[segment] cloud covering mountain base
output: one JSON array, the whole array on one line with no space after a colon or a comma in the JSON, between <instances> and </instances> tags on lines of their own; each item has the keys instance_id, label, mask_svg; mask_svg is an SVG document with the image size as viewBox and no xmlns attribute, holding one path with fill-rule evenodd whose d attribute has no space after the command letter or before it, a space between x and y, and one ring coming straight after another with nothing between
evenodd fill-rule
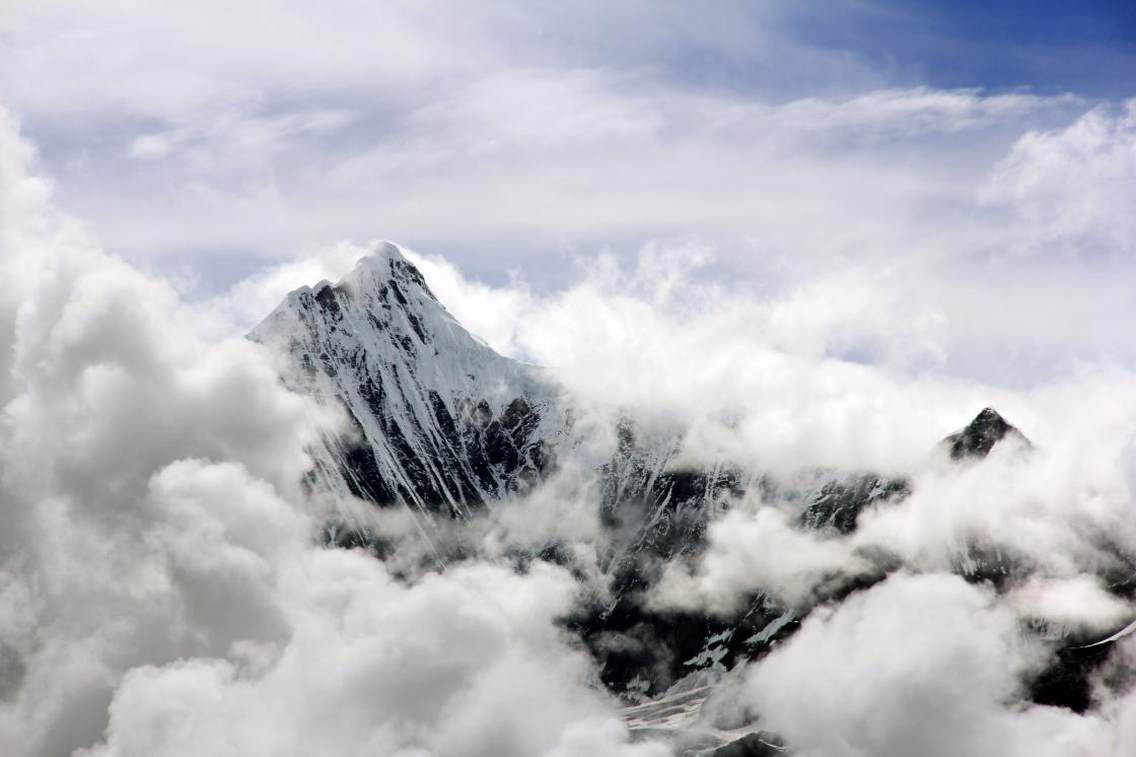
<instances>
[{"instance_id":1,"label":"cloud covering mountain base","mask_svg":"<svg viewBox=\"0 0 1136 757\"><path fill-rule=\"evenodd\" d=\"M31 174L31 150L7 122L0 126L0 235L3 417L0 471L0 750L15 755L339 754L653 757L673 753L665 733L631 734L586 652L560 623L601 578L537 560L516 569L510 548L538 545L551 534L585 557L601 538L598 500L585 468L569 465L527 497L505 503L461 535L468 558L441 573L417 568L413 530L386 563L364 550L325 549L319 539L330 506L301 486L313 443L343 419L281 385L268 351L244 338L217 338L233 308L185 303L170 285L102 252L77 225L53 211L48 184ZM500 337L548 366L597 421L632 407L652 421L686 427L687 460L725 459L788 474L800 467L883 468L911 477L913 493L901 502L864 513L854 534L795 530L782 501L754 496L737 502L710 528L706 551L668 575L655 600L714 614L759 588L812 613L766 657L722 675L693 726L727 733L757 727L780 734L802 755L1128 755L1136 748L1136 640L1120 639L1091 679L1092 705L1084 714L1029 702L1028 681L1051 663L1055 645L1032 626L1055 627L1089 639L1123 625L1134 613L1129 581L1136 552L1131 439L1136 402L1136 380L1123 368L1084 370L1022 391L948 378L845 360L829 351L837 319L814 321L806 350L784 326L817 292L802 291L771 306L694 283L698 251L649 249L627 277L611 267L550 298L469 283L443 262L419 259L423 271L461 318L477 308L526 316ZM990 393L1015 412L1039 448L1031 455L1001 445L979 464L952 465L931 455L934 442L985 404ZM894 572L838 603L810 606L818 584L882 565ZM993 550L1023 571L1006 585L967 579L967 561ZM921 336L901 327L894 353L886 316L872 321L882 354L906 354ZM376 526L400 527L390 512L375 512Z\"/></svg>"},{"instance_id":2,"label":"cloud covering mountain base","mask_svg":"<svg viewBox=\"0 0 1136 757\"><path fill-rule=\"evenodd\" d=\"M650 744L631 745L610 699L589 684L588 658L568 644L553 619L572 605L576 584L564 570L542 565L520 576L507 566L471 565L408 586L391 580L383 564L364 552L322 549L299 482L310 463L305 450L329 419L321 409L282 387L264 350L242 338L202 340L204 314L181 303L170 287L103 253L50 207L46 184L26 173L31 152L6 122L0 130L0 214L3 237L5 353L0 607L0 751L14 755L254 754L655 755L667 750Z\"/></svg>"}]
</instances>

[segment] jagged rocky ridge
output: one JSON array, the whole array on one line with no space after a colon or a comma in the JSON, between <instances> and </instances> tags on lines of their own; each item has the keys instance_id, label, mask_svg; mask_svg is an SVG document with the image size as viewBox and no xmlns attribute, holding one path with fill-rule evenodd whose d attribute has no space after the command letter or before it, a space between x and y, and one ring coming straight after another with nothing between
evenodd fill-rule
<instances>
[{"instance_id":1,"label":"jagged rocky ridge","mask_svg":"<svg viewBox=\"0 0 1136 757\"><path fill-rule=\"evenodd\" d=\"M249 335L283 355L282 376L291 387L343 408L354 433L327 439L315 450L311 484L387 507L405 507L415 516L424 540L440 522L475 519L490 503L528 490L556 468L558 456L580 442L571 411L554 383L538 368L501 356L462 327L434 296L420 273L393 244L382 243L339 283L324 282L295 291ZM713 618L693 613L652 609L644 597L669 562L696 559L704 547L707 522L747 490L796 505L799 526L840 537L853 532L863 511L900 502L910 494L911 482L870 473L808 472L791 483L727 466L694 470L674 467L681 436L644 435L631 418L623 418L615 429L616 445L609 458L597 464L604 523L612 538L603 565L611 590L564 620L598 660L604 683L616 693L649 709L651 700L699 674L718 675L740 660L759 658L796 630L809 607L781 607L773 597L757 591L733 618ZM1090 706L1089 673L1107 657L1108 645L1087 651L1060 639L1054 643L1057 664L1027 684L1035 701L1083 710ZM1005 441L1028 451L1030 440L989 407L940 446L957 465L979 461ZM1004 555L977 547L958 571L971 580L1003 586L1015 580L1016 564ZM819 589L810 607L837 600L882 580L896 566L883 557L873 573L835 579ZM383 537L353 523L329 523L329 544L381 548ZM720 754L780 753L784 748L771 736L735 743ZM519 557L518 566L531 559L568 560L554 543ZM1121 581L1117 592L1133 591Z\"/></svg>"},{"instance_id":2,"label":"jagged rocky ridge","mask_svg":"<svg viewBox=\"0 0 1136 757\"><path fill-rule=\"evenodd\" d=\"M285 379L291 387L342 405L357 433L344 439L332 439L318 457L318 477L326 485L383 506L406 505L424 516L468 517L492 500L528 488L550 467L552 448L565 427L555 402L555 391L536 368L505 358L468 333L436 299L417 269L391 244L383 244L336 285L326 281L293 291L250 335L286 356Z\"/></svg>"}]
</instances>

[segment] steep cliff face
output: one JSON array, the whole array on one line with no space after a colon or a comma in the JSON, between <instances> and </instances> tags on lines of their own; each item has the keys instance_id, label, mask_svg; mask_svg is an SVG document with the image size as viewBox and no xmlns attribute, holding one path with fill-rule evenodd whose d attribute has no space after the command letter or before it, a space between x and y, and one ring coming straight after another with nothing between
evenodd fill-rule
<instances>
[{"instance_id":1,"label":"steep cliff face","mask_svg":"<svg viewBox=\"0 0 1136 757\"><path fill-rule=\"evenodd\" d=\"M1016 428L1010 424L994 409L987 407L980 412L967 426L943 440L942 444L947 450L952 460L981 459L987 456L996 445L1004 440L1028 449L1031 445L1028 439Z\"/></svg>"},{"instance_id":2,"label":"steep cliff face","mask_svg":"<svg viewBox=\"0 0 1136 757\"><path fill-rule=\"evenodd\" d=\"M324 282L295 290L249 335L281 355L283 379L294 388L345 410L354 433L326 440L322 449L314 450L321 484L382 506L407 505L424 515L468 518L492 502L525 491L555 469L557 456L581 441L559 388L540 368L502 356L465 329L434 296L424 278L393 243L382 243L338 283ZM739 473L730 470L688 471L671 468L679 447L678 437L639 439L633 421L624 419L617 430L618 441L610 456L596 465L603 495L602 511L609 528L622 534L604 561L613 572L643 551L663 557L689 551L700 539L706 518L723 499L740 491Z\"/></svg>"},{"instance_id":3,"label":"steep cliff face","mask_svg":"<svg viewBox=\"0 0 1136 757\"><path fill-rule=\"evenodd\" d=\"M503 357L465 330L438 302L421 275L394 244L384 243L337 284L326 282L296 290L249 335L285 356L284 380L295 388L344 407L357 434L330 441L320 456L325 482L380 505L405 504L424 514L467 518L491 500L528 488L550 467L553 450L565 427L554 389L537 368Z\"/></svg>"},{"instance_id":4,"label":"steep cliff face","mask_svg":"<svg viewBox=\"0 0 1136 757\"><path fill-rule=\"evenodd\" d=\"M540 369L499 355L463 328L436 299L423 277L394 244L382 243L339 282L297 289L249 335L281 355L283 379L292 387L345 410L354 432L326 440L314 453L318 484L384 506L406 506L418 513L424 534L440 518L470 519L490 503L527 490L555 469L559 455L570 454L581 440L558 388ZM619 692L638 687L656 691L697 667L721 665L722 624L691 615L649 613L642 598L667 560L695 557L703 547L706 523L757 480L726 466L703 470L677 469L673 464L682 444L680 434L645 434L627 417L615 428L616 443L609 456L594 462L601 493L601 516L609 537L600 559L609 582L607 598L570 621L598 658L606 681ZM748 635L760 631L760 621L781 610L769 608L749 614ZM339 530L332 542L349 545L374 537ZM614 634L632 642L615 649L609 642ZM718 639L707 649L708 635Z\"/></svg>"}]
</instances>

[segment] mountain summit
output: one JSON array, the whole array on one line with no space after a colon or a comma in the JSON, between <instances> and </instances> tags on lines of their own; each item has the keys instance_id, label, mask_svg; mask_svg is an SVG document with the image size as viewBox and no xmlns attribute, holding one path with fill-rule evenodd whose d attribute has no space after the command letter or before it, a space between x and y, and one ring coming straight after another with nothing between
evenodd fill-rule
<instances>
[{"instance_id":1,"label":"mountain summit","mask_svg":"<svg viewBox=\"0 0 1136 757\"><path fill-rule=\"evenodd\" d=\"M423 513L444 513L464 519L491 500L532 484L549 465L547 439L556 435L555 392L534 368L502 356L469 333L436 299L422 276L397 245L383 241L336 285L326 281L293 291L249 336L285 356L284 381L294 388L344 407L356 432L352 438L329 441L320 472L336 488L381 505L406 504Z\"/></svg>"},{"instance_id":2,"label":"mountain summit","mask_svg":"<svg viewBox=\"0 0 1136 757\"><path fill-rule=\"evenodd\" d=\"M1027 448L1033 445L1017 428L1010 424L993 408L987 407L982 410L966 427L944 439L943 444L948 450L952 460L979 459L986 457L995 445L1006 439L1014 441Z\"/></svg>"}]
</instances>

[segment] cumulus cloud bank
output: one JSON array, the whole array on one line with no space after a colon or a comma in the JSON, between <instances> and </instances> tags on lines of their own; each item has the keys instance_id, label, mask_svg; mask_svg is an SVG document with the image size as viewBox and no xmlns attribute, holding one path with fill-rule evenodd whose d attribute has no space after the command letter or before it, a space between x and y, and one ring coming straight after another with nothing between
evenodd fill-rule
<instances>
[{"instance_id":1,"label":"cumulus cloud bank","mask_svg":"<svg viewBox=\"0 0 1136 757\"><path fill-rule=\"evenodd\" d=\"M501 565L473 564L409 585L392 580L384 564L365 552L317 549L318 504L308 502L299 482L308 465L306 445L337 420L283 387L262 348L238 337L213 340L214 316L183 304L171 287L98 250L78 227L52 210L47 185L29 174L30 151L6 120L0 129L0 211L3 255L5 344L0 557L0 750L13 755L243 754L658 755L666 750L650 743L631 744L608 699L592 685L589 659L566 642L553 620L570 609L578 588L566 571L541 564L521 576Z\"/></svg>"},{"instance_id":2,"label":"cumulus cloud bank","mask_svg":"<svg viewBox=\"0 0 1136 757\"><path fill-rule=\"evenodd\" d=\"M772 726L781 730L807 755L837 755L1072 754L1070 741L1090 738L1089 744L1105 745L1109 738L1073 716L1038 709L1024 712L1005 711L1000 705L1015 696L1016 674L1033 664L1029 647L1019 638L1013 616L995 603L988 590L968 584L956 576L894 576L868 592L851 597L839 609L810 618L790 644L750 671L745 690Z\"/></svg>"}]
</instances>

